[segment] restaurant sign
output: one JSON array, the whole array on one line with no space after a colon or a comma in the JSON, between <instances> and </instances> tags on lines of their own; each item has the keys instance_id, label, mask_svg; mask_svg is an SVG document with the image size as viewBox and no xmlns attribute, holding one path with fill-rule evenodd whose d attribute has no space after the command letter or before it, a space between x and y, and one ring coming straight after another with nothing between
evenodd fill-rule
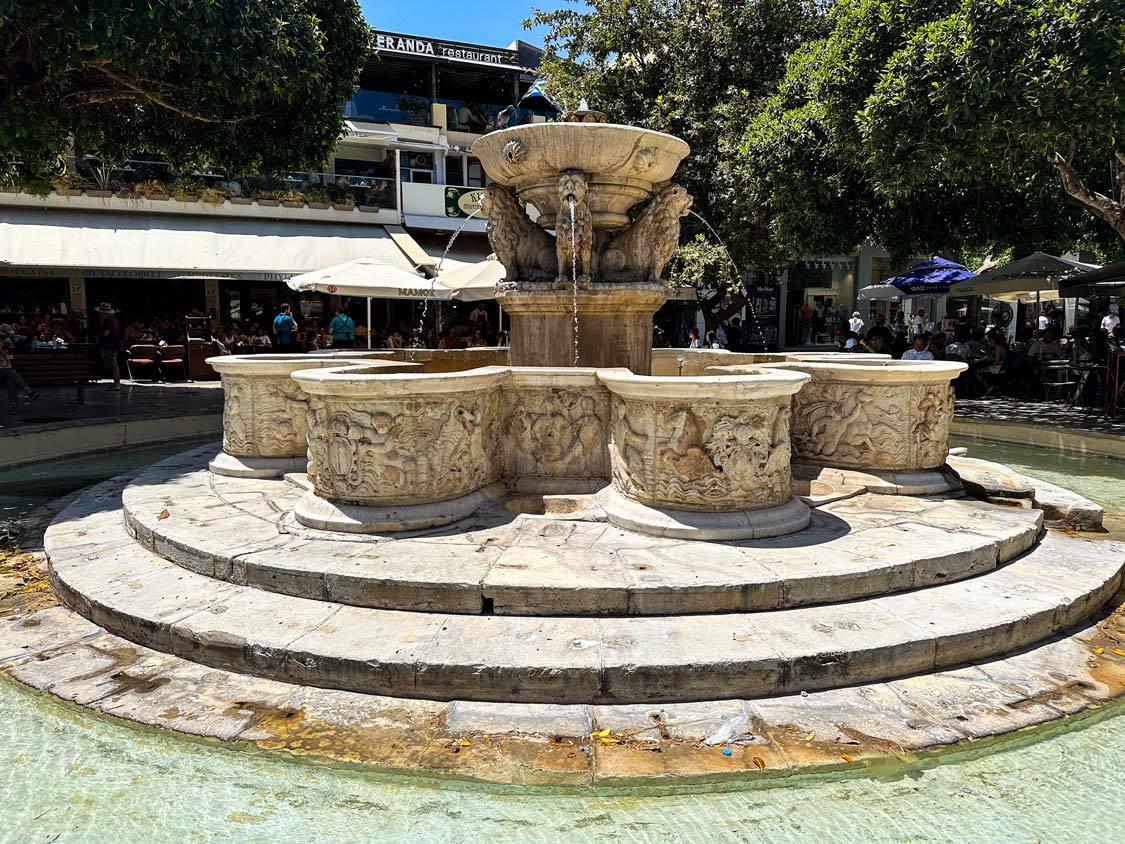
<instances>
[{"instance_id":1,"label":"restaurant sign","mask_svg":"<svg viewBox=\"0 0 1125 844\"><path fill-rule=\"evenodd\" d=\"M484 188L474 188L447 186L445 190L445 213L447 217L468 217L472 215L480 217L481 205L484 194Z\"/></svg>"},{"instance_id":2,"label":"restaurant sign","mask_svg":"<svg viewBox=\"0 0 1125 844\"><path fill-rule=\"evenodd\" d=\"M376 50L417 56L521 68L518 52L512 50L433 39L423 37L378 31L374 33Z\"/></svg>"}]
</instances>

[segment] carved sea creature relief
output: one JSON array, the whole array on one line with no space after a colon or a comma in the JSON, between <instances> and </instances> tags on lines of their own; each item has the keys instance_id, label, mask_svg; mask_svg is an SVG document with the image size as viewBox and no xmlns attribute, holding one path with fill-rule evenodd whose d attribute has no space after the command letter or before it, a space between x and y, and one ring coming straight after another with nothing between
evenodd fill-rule
<instances>
[{"instance_id":1,"label":"carved sea creature relief","mask_svg":"<svg viewBox=\"0 0 1125 844\"><path fill-rule=\"evenodd\" d=\"M729 493L729 483L705 448L708 438L708 423L690 408L673 408L657 409L657 437L650 488L651 493L654 497L670 503L700 505Z\"/></svg>"},{"instance_id":2,"label":"carved sea creature relief","mask_svg":"<svg viewBox=\"0 0 1125 844\"><path fill-rule=\"evenodd\" d=\"M800 456L816 459L841 460L857 466L873 466L908 461L907 446L895 425L902 423L902 409L894 398L852 385L842 384L822 387L814 391L807 388L796 402L792 422L792 438Z\"/></svg>"},{"instance_id":3,"label":"carved sea creature relief","mask_svg":"<svg viewBox=\"0 0 1125 844\"><path fill-rule=\"evenodd\" d=\"M494 184L486 188L482 201L482 210L488 220L487 233L490 246L497 258L505 266L508 281L545 281L554 277L556 265L555 245L548 234L531 220L510 189Z\"/></svg>"},{"instance_id":4,"label":"carved sea creature relief","mask_svg":"<svg viewBox=\"0 0 1125 844\"><path fill-rule=\"evenodd\" d=\"M592 218L588 203L588 188L586 177L580 173L566 173L558 180L558 191L559 205L555 223L556 241L557 271L555 288L569 288L572 283L572 271L577 271L577 280L580 287L589 287L591 282L593 233Z\"/></svg>"},{"instance_id":5,"label":"carved sea creature relief","mask_svg":"<svg viewBox=\"0 0 1125 844\"><path fill-rule=\"evenodd\" d=\"M308 395L291 378L266 380L259 383L254 402L255 416L255 425L260 453L270 456L296 456L304 451L307 437L306 419L308 403Z\"/></svg>"},{"instance_id":6,"label":"carved sea creature relief","mask_svg":"<svg viewBox=\"0 0 1125 844\"><path fill-rule=\"evenodd\" d=\"M679 245L680 219L689 212L693 199L683 187L669 184L644 207L630 226L616 235L606 244L600 260L600 273L605 280L618 281L659 282L664 268Z\"/></svg>"}]
</instances>

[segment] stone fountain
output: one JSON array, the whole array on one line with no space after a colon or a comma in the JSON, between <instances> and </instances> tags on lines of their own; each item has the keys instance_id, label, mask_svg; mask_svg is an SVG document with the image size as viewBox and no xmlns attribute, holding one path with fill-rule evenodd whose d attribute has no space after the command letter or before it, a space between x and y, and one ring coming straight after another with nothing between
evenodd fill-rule
<instances>
[{"instance_id":1,"label":"stone fountain","mask_svg":"<svg viewBox=\"0 0 1125 844\"><path fill-rule=\"evenodd\" d=\"M496 296L512 319L511 357L514 365L622 367L646 376L651 370L652 315L668 297L661 273L679 244L680 218L687 214L693 198L681 187L669 181L690 149L684 141L669 135L636 127L590 122L595 113L583 111L568 122L522 126L491 133L475 142L472 149L493 181L484 198L490 244L508 273ZM539 211L535 223L527 216L525 204Z\"/></svg>"},{"instance_id":2,"label":"stone fountain","mask_svg":"<svg viewBox=\"0 0 1125 844\"><path fill-rule=\"evenodd\" d=\"M1047 521L1088 529L1100 526L1100 509L1074 495L981 461L947 459L953 380L964 365L858 356L649 350L650 315L665 297L660 277L691 199L669 181L688 147L658 132L597 123L589 112L576 121L497 131L473 147L494 180L486 198L492 244L509 272L500 298L513 317L513 345L507 350L353 352L339 357L254 356L214 358L225 392L223 452L203 447L96 488L62 512L44 537L52 585L64 605L0 630L0 654L24 654L13 673L33 685L162 727L299 749L342 747L347 760L371 759L383 767L521 781L637 782L637 776L758 777L814 757L834 768L860 754L898 754L1020 728L1090 706L1075 690L1120 687L1097 663L1097 613L1121 586L1124 547L1042 529ZM994 669L960 666L995 659Z\"/></svg>"}]
</instances>

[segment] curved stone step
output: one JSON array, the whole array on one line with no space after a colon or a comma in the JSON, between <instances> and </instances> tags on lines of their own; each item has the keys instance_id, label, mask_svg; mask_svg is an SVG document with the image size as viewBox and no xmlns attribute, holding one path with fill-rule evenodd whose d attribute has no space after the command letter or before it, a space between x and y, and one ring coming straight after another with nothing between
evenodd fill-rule
<instances>
[{"instance_id":1,"label":"curved stone step","mask_svg":"<svg viewBox=\"0 0 1125 844\"><path fill-rule=\"evenodd\" d=\"M921 673L1026 648L1088 617L1120 588L1125 550L1120 544L1051 534L1030 553L999 569L965 581L854 602L755 613L627 618L479 616L370 609L283 595L221 581L185 570L130 541L112 497L93 495L79 500L58 517L44 537L52 578L65 602L95 623L124 638L210 666L305 684L402 697L560 703L631 703L767 696L830 688Z\"/></svg>"},{"instance_id":2,"label":"curved stone step","mask_svg":"<svg viewBox=\"0 0 1125 844\"><path fill-rule=\"evenodd\" d=\"M285 515L300 492L284 481L236 480L199 471L184 473L178 464L173 470L155 466L125 488L122 499L128 526L143 546L194 572L283 594L374 608L504 615L657 615L757 611L849 600L951 582L990 570L1032 547L1041 529L1041 512L1003 508L970 499L935 499L864 495L815 508L810 528L785 538L729 543L677 541L646 536L600 522L517 514L500 501L464 524L403 536L345 536L303 529Z\"/></svg>"}]
</instances>

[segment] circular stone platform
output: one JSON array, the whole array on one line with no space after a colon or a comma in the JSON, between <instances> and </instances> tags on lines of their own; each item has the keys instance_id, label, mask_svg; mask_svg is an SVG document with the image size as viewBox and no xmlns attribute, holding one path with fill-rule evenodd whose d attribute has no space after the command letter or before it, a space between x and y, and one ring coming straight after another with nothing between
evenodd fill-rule
<instances>
[{"instance_id":1,"label":"circular stone platform","mask_svg":"<svg viewBox=\"0 0 1125 844\"><path fill-rule=\"evenodd\" d=\"M1004 733L1086 711L1120 694L1125 670L1110 653L1122 619L1098 615L1120 587L1125 546L1040 530L1041 513L969 500L859 494L814 506L811 527L782 539L727 543L664 542L605 524L588 506L555 515L529 513L525 497L494 502L470 523L396 537L330 534L302 529L287 510L303 492L296 484L210 476L203 449L90 491L59 515L44 538L53 584L66 605L0 623L0 659L20 681L147 723L378 765L518 782L635 783L662 777L769 777L801 767L834 768Z\"/></svg>"}]
</instances>

